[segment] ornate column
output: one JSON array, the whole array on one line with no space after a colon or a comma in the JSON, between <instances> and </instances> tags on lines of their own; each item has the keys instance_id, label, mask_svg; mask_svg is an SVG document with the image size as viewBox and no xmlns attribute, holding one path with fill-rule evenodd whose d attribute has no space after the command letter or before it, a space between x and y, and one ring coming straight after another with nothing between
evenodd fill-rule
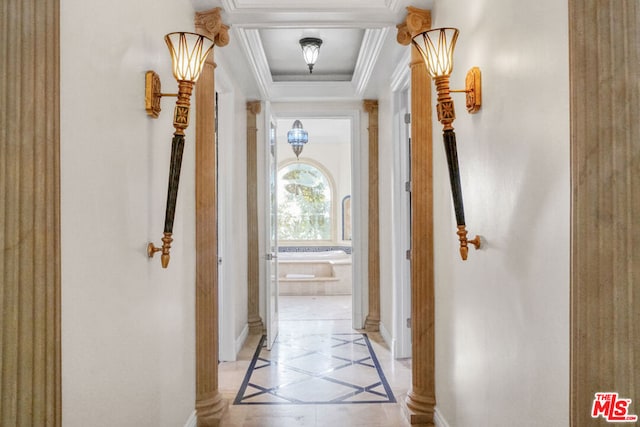
<instances>
[{"instance_id":1,"label":"ornate column","mask_svg":"<svg viewBox=\"0 0 640 427\"><path fill-rule=\"evenodd\" d=\"M217 219L216 168L215 113L215 94L214 75L215 65L212 52L206 62L196 88L196 256L196 408L199 427L207 427L218 426L227 405L218 390L218 282ZM222 24L219 7L209 11L196 13L194 18L196 31L211 38L217 46L224 46L229 42L227 25Z\"/></svg>"},{"instance_id":2,"label":"ornate column","mask_svg":"<svg viewBox=\"0 0 640 427\"><path fill-rule=\"evenodd\" d=\"M365 329L370 332L379 331L380 315L380 274L379 251L379 204L378 181L378 100L364 100L363 105L365 110L369 115L369 142L368 146L369 154L369 199L368 208L369 212L368 235L368 293L369 309L365 324Z\"/></svg>"},{"instance_id":3,"label":"ornate column","mask_svg":"<svg viewBox=\"0 0 640 427\"><path fill-rule=\"evenodd\" d=\"M4 136L0 139L0 404L0 426L31 426L56 427L61 425L60 280L60 146L59 0L4 0L0 17L3 39L3 53L0 57L0 128Z\"/></svg>"},{"instance_id":4,"label":"ornate column","mask_svg":"<svg viewBox=\"0 0 640 427\"><path fill-rule=\"evenodd\" d=\"M263 334L264 326L259 314L259 265L258 218L257 195L257 134L256 115L260 113L261 109L261 105L260 101L251 101L246 103L247 115L247 220L248 242L248 322L250 334Z\"/></svg>"},{"instance_id":5,"label":"ornate column","mask_svg":"<svg viewBox=\"0 0 640 427\"><path fill-rule=\"evenodd\" d=\"M406 399L406 407L412 425L433 426L433 417L435 405L435 333L433 224L432 120L431 81L417 48L412 47L411 62L411 166L412 178L411 282L412 340L412 387ZM397 39L400 44L410 45L412 36L431 28L431 20L430 11L409 7L406 21L399 25Z\"/></svg>"},{"instance_id":6,"label":"ornate column","mask_svg":"<svg viewBox=\"0 0 640 427\"><path fill-rule=\"evenodd\" d=\"M595 0L569 0L569 23L571 154L571 344L570 425L574 427L605 425L604 420L590 417L596 392L618 392L620 399L630 399L629 414L640 415L640 262L638 219L640 215L640 96L638 80L640 73L640 5L634 0L603 2Z\"/></svg>"}]
</instances>

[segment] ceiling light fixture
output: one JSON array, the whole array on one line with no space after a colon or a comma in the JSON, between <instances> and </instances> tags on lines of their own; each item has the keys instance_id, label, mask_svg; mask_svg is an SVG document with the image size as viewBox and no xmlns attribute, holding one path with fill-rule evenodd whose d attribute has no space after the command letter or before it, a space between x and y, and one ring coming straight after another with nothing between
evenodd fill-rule
<instances>
[{"instance_id":1,"label":"ceiling light fixture","mask_svg":"<svg viewBox=\"0 0 640 427\"><path fill-rule=\"evenodd\" d=\"M160 112L160 100L162 96L178 96L174 112L173 124L175 131L173 136L164 229L162 240L162 247L155 247L153 243L148 243L147 252L150 259L157 252L161 251L161 263L163 268L167 268L170 258L170 251L172 240L172 233L185 137L185 131L189 124L190 98L194 86L201 73L207 57L213 48L214 42L208 38L199 34L184 32L178 32L165 35L165 40L171 54L174 76L178 83L178 94L162 94L159 76L153 71L146 72L145 104L148 115L156 119Z\"/></svg>"},{"instance_id":2,"label":"ceiling light fixture","mask_svg":"<svg viewBox=\"0 0 640 427\"><path fill-rule=\"evenodd\" d=\"M412 42L422 56L428 72L434 80L438 94L437 103L437 116L443 127L443 137L447 159L451 187L460 245L460 253L463 260L467 260L468 250L468 244L473 244L476 249L480 248L481 240L478 236L468 241L465 220L456 144L456 136L452 124L456 117L451 92L463 92L467 94L466 104L468 113L476 113L481 107L481 85L479 68L474 67L467 73L464 90L449 90L449 80L453 67L453 54L459 31L454 28L438 28L418 34L412 38Z\"/></svg>"},{"instance_id":3,"label":"ceiling light fixture","mask_svg":"<svg viewBox=\"0 0 640 427\"><path fill-rule=\"evenodd\" d=\"M313 68L318 56L320 47L322 44L322 40L318 38L308 37L306 38L302 38L299 42L301 46L303 54L304 59L309 68L310 74L312 73Z\"/></svg>"},{"instance_id":4,"label":"ceiling light fixture","mask_svg":"<svg viewBox=\"0 0 640 427\"><path fill-rule=\"evenodd\" d=\"M291 145L294 152L298 159L302 151L304 146L308 141L308 131L304 130L302 124L299 120L295 120L293 124L292 129L288 131L287 136L287 142Z\"/></svg>"}]
</instances>

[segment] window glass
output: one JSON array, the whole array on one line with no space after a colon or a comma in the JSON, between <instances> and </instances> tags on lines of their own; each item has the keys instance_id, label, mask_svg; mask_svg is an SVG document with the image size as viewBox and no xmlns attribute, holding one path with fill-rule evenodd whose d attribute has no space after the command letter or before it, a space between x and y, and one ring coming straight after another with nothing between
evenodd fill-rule
<instances>
[{"instance_id":1,"label":"window glass","mask_svg":"<svg viewBox=\"0 0 640 427\"><path fill-rule=\"evenodd\" d=\"M317 168L313 165L301 162L297 162L283 167L278 171L278 239L283 240L330 240L332 223L331 212L331 189L328 178Z\"/></svg>"}]
</instances>

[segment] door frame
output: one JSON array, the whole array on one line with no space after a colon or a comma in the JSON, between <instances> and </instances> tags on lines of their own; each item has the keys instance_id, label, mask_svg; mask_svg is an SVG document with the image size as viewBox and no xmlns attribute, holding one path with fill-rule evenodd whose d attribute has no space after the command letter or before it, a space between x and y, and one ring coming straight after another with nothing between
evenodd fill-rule
<instances>
[{"instance_id":1,"label":"door frame","mask_svg":"<svg viewBox=\"0 0 640 427\"><path fill-rule=\"evenodd\" d=\"M264 218L262 252L259 259L264 267L264 273L262 277L264 291L266 342L267 350L271 349L278 334L279 308L278 266L277 215L277 182L278 164L277 141L277 119L274 113L270 102L264 101L264 110L263 123L264 128L261 153L263 157L264 173L258 176L263 183L257 187L263 188L264 200L262 218ZM270 182L274 182L273 189Z\"/></svg>"},{"instance_id":2,"label":"door frame","mask_svg":"<svg viewBox=\"0 0 640 427\"><path fill-rule=\"evenodd\" d=\"M367 257L368 245L366 233L368 221L368 211L366 207L368 200L367 192L368 186L368 156L363 155L363 150L367 150L363 143L363 135L366 129L362 129L362 106L360 102L331 103L274 103L272 105L272 114L276 120L293 118L302 120L306 118L347 119L351 120L351 193L360 195L363 197L352 197L352 325L353 329L363 329L368 310L368 290L365 285L368 272ZM265 280L261 280L261 294L266 290L262 287ZM266 205L266 199L261 205L263 210Z\"/></svg>"},{"instance_id":3,"label":"door frame","mask_svg":"<svg viewBox=\"0 0 640 427\"><path fill-rule=\"evenodd\" d=\"M410 191L405 188L406 183L410 181L410 149L409 144L411 135L410 124L405 123L405 114L411 114L410 93L410 78L409 67L403 67L405 71L393 87L393 139L394 143L393 158L393 188L392 192L393 204L399 208L392 210L392 264L393 278L396 285L392 288L393 296L393 312L392 317L393 335L388 342L394 358L411 358L412 345L411 328L407 323L411 316L411 265L406 253L411 249Z\"/></svg>"}]
</instances>

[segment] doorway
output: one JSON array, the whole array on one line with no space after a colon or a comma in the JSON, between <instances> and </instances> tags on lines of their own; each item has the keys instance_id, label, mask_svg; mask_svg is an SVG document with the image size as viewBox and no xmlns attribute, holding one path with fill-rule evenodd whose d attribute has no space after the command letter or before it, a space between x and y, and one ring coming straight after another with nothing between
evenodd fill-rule
<instances>
[{"instance_id":1,"label":"doorway","mask_svg":"<svg viewBox=\"0 0 640 427\"><path fill-rule=\"evenodd\" d=\"M362 132L360 122L361 106L359 102L326 105L285 103L268 103L265 107L265 116L273 116L276 122L276 131L278 168L293 164L310 164L331 176L334 182L329 182L335 186L331 214L331 230L328 238L310 244L299 239L283 239L284 244L280 242L277 253L280 258L284 252L305 251L326 252L327 250L345 252L340 255L348 259L338 262L331 260L333 270L343 270L332 274L349 276L343 272L350 269L351 291L351 317L350 328L361 329L364 325L367 306L367 296L363 283L367 273L366 259L361 258L366 252L366 244L361 237L366 229L367 211L361 207L367 201L353 196L362 194L361 188L367 177L367 164L361 153L362 149L360 140ZM286 136L295 120L300 120L309 134L309 139L298 160L286 141ZM329 149L331 144L338 144L337 139L341 139L346 146L346 154L338 154ZM268 308L266 299L261 297L260 315L264 320ZM331 157L339 158L341 165L338 172L333 171L330 162ZM349 228L346 221L343 228L343 201L346 196L350 196L344 208L348 212L344 216L351 219ZM265 276L262 274L260 295L266 295ZM312 274L321 276L325 273L290 272L289 274ZM267 195L263 194L259 199L265 207ZM278 273L279 278L289 273L285 270ZM265 230L261 229L259 234L266 237ZM345 284L331 283L334 288ZM266 170L258 176L267 177ZM265 165L264 160L257 163ZM258 187L264 189L264 184Z\"/></svg>"},{"instance_id":2,"label":"doorway","mask_svg":"<svg viewBox=\"0 0 640 427\"><path fill-rule=\"evenodd\" d=\"M277 202L278 276L280 322L286 328L296 322L328 321L345 324L349 330L354 325L353 272L352 246L353 240L352 184L353 178L352 155L353 120L349 117L288 116L280 113L276 120L277 172L276 198ZM309 142L304 145L302 152L296 155L287 141L287 135L295 120L299 120L309 137Z\"/></svg>"}]
</instances>

